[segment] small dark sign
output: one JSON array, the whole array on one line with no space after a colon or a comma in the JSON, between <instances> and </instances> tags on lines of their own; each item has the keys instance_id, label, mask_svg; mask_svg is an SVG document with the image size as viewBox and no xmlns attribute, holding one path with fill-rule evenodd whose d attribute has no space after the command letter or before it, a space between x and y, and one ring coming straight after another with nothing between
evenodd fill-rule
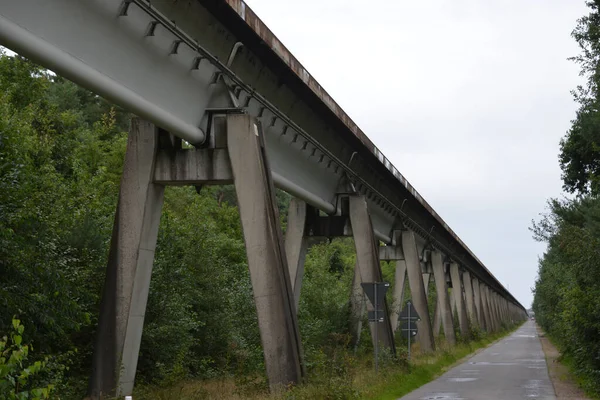
<instances>
[{"instance_id":1,"label":"small dark sign","mask_svg":"<svg viewBox=\"0 0 600 400\"><path fill-rule=\"evenodd\" d=\"M386 282L376 282L372 283L360 283L363 289L368 298L374 306L374 308L376 304L378 309L384 304L385 295L390 286L390 284ZM377 294L377 298L375 300L375 293Z\"/></svg>"},{"instance_id":2,"label":"small dark sign","mask_svg":"<svg viewBox=\"0 0 600 400\"><path fill-rule=\"evenodd\" d=\"M408 320L403 320L400 326L401 333L403 337L407 339L410 337L414 337L416 336L418 331L416 323L416 321Z\"/></svg>"},{"instance_id":3,"label":"small dark sign","mask_svg":"<svg viewBox=\"0 0 600 400\"><path fill-rule=\"evenodd\" d=\"M399 319L404 320L408 319L413 320L420 320L420 318L414 306L410 300L409 300L399 315Z\"/></svg>"}]
</instances>

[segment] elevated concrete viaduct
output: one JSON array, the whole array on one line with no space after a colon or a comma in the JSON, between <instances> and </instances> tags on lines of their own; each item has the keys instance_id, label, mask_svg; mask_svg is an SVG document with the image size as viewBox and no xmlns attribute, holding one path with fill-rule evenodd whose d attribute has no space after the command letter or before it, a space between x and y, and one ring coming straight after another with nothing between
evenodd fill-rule
<instances>
[{"instance_id":1,"label":"elevated concrete viaduct","mask_svg":"<svg viewBox=\"0 0 600 400\"><path fill-rule=\"evenodd\" d=\"M440 325L449 343L455 342L454 309L458 314L460 334L468 336L473 325L492 332L526 317L525 309L502 285L242 0L195 0L151 2L144 0L0 0L0 43L140 116L131 126L111 245L89 392L92 399L132 393L165 185L235 184L268 377L273 391L303 380L305 373L296 312L301 291L304 257L313 237L353 236L357 259L354 288L361 282L381 280L380 260L396 261L392 304L385 304L386 318L374 339L394 352L394 331L398 325L398 313L403 300L406 276L414 305L421 316L418 340L424 350L434 350ZM289 225L284 239L274 202L275 186L295 196L290 208ZM438 301L434 321L429 318L428 293L431 273L434 277ZM358 325L366 308L363 294L349 288Z\"/></svg>"}]
</instances>

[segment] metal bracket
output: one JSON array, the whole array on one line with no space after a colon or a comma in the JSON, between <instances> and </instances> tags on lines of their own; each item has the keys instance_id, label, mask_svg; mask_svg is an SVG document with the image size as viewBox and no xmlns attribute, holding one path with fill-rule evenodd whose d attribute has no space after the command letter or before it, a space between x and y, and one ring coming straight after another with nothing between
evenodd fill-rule
<instances>
[{"instance_id":1,"label":"metal bracket","mask_svg":"<svg viewBox=\"0 0 600 400\"><path fill-rule=\"evenodd\" d=\"M205 112L207 116L207 129L206 134L207 138L204 142L205 146L212 142L211 141L210 138L213 133L212 131L213 127L213 119L215 115L243 114L247 114L245 110L241 108L231 107L226 108L206 108Z\"/></svg>"}]
</instances>

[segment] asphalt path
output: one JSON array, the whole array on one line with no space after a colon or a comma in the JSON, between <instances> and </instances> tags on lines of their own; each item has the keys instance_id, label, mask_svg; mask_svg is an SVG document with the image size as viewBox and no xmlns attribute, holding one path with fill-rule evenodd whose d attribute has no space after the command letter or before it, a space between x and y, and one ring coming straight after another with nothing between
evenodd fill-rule
<instances>
[{"instance_id":1,"label":"asphalt path","mask_svg":"<svg viewBox=\"0 0 600 400\"><path fill-rule=\"evenodd\" d=\"M528 321L514 333L482 351L459 365L453 368L437 379L401 398L401 400L530 400L536 399L547 400L556 400L554 390L549 377L546 361L536 329L534 321Z\"/></svg>"}]
</instances>

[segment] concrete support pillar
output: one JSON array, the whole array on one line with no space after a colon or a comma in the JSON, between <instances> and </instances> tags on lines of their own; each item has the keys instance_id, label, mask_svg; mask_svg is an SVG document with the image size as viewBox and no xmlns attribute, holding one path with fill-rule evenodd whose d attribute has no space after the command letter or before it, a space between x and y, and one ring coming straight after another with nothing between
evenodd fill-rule
<instances>
[{"instance_id":1,"label":"concrete support pillar","mask_svg":"<svg viewBox=\"0 0 600 400\"><path fill-rule=\"evenodd\" d=\"M434 336L438 337L441 331L442 320L441 315L441 309L439 299L439 297L436 302L435 307L433 323L433 332Z\"/></svg>"},{"instance_id":2,"label":"concrete support pillar","mask_svg":"<svg viewBox=\"0 0 600 400\"><path fill-rule=\"evenodd\" d=\"M289 271L291 286L294 296L294 303L296 311L298 310L301 289L304 272L304 264L308 247L308 239L305 235L306 220L307 214L307 206L305 202L294 197L290 202L288 213L287 228L285 238L285 249Z\"/></svg>"},{"instance_id":3,"label":"concrete support pillar","mask_svg":"<svg viewBox=\"0 0 600 400\"><path fill-rule=\"evenodd\" d=\"M249 268L265 360L265 364L270 386L273 391L277 392L289 384L300 382L304 374L301 358L302 352L293 294L285 252L274 188L271 173L266 155L262 133L251 116L239 114L227 115L227 142L247 254Z\"/></svg>"},{"instance_id":4,"label":"concrete support pillar","mask_svg":"<svg viewBox=\"0 0 600 400\"><path fill-rule=\"evenodd\" d=\"M501 318L499 313L498 300L498 294L494 291L492 289L490 298L491 298L492 311L494 315L496 326L496 330L500 331L501 327Z\"/></svg>"},{"instance_id":5,"label":"concrete support pillar","mask_svg":"<svg viewBox=\"0 0 600 400\"><path fill-rule=\"evenodd\" d=\"M398 329L398 322L399 314L402 308L402 304L404 297L404 292L406 276L406 264L405 260L396 260L395 280L393 290L393 310L390 317L391 325L394 332Z\"/></svg>"},{"instance_id":6,"label":"concrete support pillar","mask_svg":"<svg viewBox=\"0 0 600 400\"><path fill-rule=\"evenodd\" d=\"M481 293L481 289L480 284L478 279L474 277L472 280L473 286L475 303L475 307L477 314L477 318L480 329L486 330L487 328L485 317L483 310L483 303Z\"/></svg>"},{"instance_id":7,"label":"concrete support pillar","mask_svg":"<svg viewBox=\"0 0 600 400\"><path fill-rule=\"evenodd\" d=\"M431 277L431 273L423 273L423 280L425 293L428 294L429 292L429 285Z\"/></svg>"},{"instance_id":8,"label":"concrete support pillar","mask_svg":"<svg viewBox=\"0 0 600 400\"><path fill-rule=\"evenodd\" d=\"M507 324L508 323L507 319L506 308L506 300L502 297L500 297L499 300L500 300L499 303L500 308L501 320L503 324Z\"/></svg>"},{"instance_id":9,"label":"concrete support pillar","mask_svg":"<svg viewBox=\"0 0 600 400\"><path fill-rule=\"evenodd\" d=\"M470 323L474 328L478 328L479 326L475 304L475 301L473 288L473 284L469 270L465 270L462 277L465 290L465 294L466 306Z\"/></svg>"},{"instance_id":10,"label":"concrete support pillar","mask_svg":"<svg viewBox=\"0 0 600 400\"><path fill-rule=\"evenodd\" d=\"M496 317L495 316L492 299L492 293L493 293L490 287L486 285L485 288L485 292L486 308L487 308L490 321L490 326L492 331L495 332L498 330Z\"/></svg>"},{"instance_id":11,"label":"concrete support pillar","mask_svg":"<svg viewBox=\"0 0 600 400\"><path fill-rule=\"evenodd\" d=\"M456 313L456 306L454 292L453 288L449 288L448 293L449 293L450 307L451 313L453 320Z\"/></svg>"},{"instance_id":12,"label":"concrete support pillar","mask_svg":"<svg viewBox=\"0 0 600 400\"><path fill-rule=\"evenodd\" d=\"M498 331L498 320L495 306L494 297L494 291L489 287L487 287L487 297L490 311L490 315L492 322L492 324L494 331Z\"/></svg>"},{"instance_id":13,"label":"concrete support pillar","mask_svg":"<svg viewBox=\"0 0 600 400\"><path fill-rule=\"evenodd\" d=\"M404 296L406 277L406 264L401 244L401 231L395 230L392 234L392 243L389 245L379 247L379 255L381 261L394 261L396 264L392 297L393 299L393 303L391 307L390 320L393 333L398 329L398 318L402 308Z\"/></svg>"},{"instance_id":14,"label":"concrete support pillar","mask_svg":"<svg viewBox=\"0 0 600 400\"><path fill-rule=\"evenodd\" d=\"M158 129L148 122L135 118L132 122L126 150L118 202L113 229L101 305L96 342L94 350L89 390L90 398L94 399L119 397L131 395L133 389L146 306L163 201L164 187L153 183L154 161L158 146Z\"/></svg>"},{"instance_id":15,"label":"concrete support pillar","mask_svg":"<svg viewBox=\"0 0 600 400\"><path fill-rule=\"evenodd\" d=\"M364 196L350 196L349 200L350 218L356 251L357 264L361 282L382 282L382 277L379 259L379 247L375 238L371 221L366 202ZM395 353L394 335L391 327L387 302L384 302L382 309L384 310L384 323L378 323L377 338L374 334L374 325L376 322L370 323L373 341L377 340L382 345L386 347L393 353ZM369 307L373 306L369 302Z\"/></svg>"},{"instance_id":16,"label":"concrete support pillar","mask_svg":"<svg viewBox=\"0 0 600 400\"><path fill-rule=\"evenodd\" d=\"M442 255L439 251L435 250L432 253L431 257L433 272L437 291L438 301L438 305L440 305L440 309L441 319L445 337L447 341L450 345L456 345L456 338L454 328L452 312L450 306L450 302L448 294L448 288L447 286Z\"/></svg>"},{"instance_id":17,"label":"concrete support pillar","mask_svg":"<svg viewBox=\"0 0 600 400\"><path fill-rule=\"evenodd\" d=\"M455 299L455 303L458 314L459 325L461 334L464 338L470 338L470 331L466 307L463 295L462 279L458 264L453 261L450 265L450 273L452 282L453 290L453 294Z\"/></svg>"},{"instance_id":18,"label":"concrete support pillar","mask_svg":"<svg viewBox=\"0 0 600 400\"><path fill-rule=\"evenodd\" d=\"M479 283L480 289L483 315L484 315L486 331L491 332L495 330L493 322L491 318L490 307L489 308L487 286L482 282Z\"/></svg>"},{"instance_id":19,"label":"concrete support pillar","mask_svg":"<svg viewBox=\"0 0 600 400\"><path fill-rule=\"evenodd\" d=\"M359 268L357 263L354 269L354 275L352 285L352 289L350 302L351 306L351 333L353 336L353 344L355 348L359 345L362 329L362 324L365 312L366 312L366 297L361 286L361 280Z\"/></svg>"},{"instance_id":20,"label":"concrete support pillar","mask_svg":"<svg viewBox=\"0 0 600 400\"><path fill-rule=\"evenodd\" d=\"M407 267L407 272L411 293L413 303L417 312L421 319L417 324L419 330L417 336L417 340L420 344L423 351L428 352L435 350L435 343L433 337L431 326L431 322L429 316L427 296L424 287L419 257L414 232L407 230L402 232L402 244Z\"/></svg>"}]
</instances>

